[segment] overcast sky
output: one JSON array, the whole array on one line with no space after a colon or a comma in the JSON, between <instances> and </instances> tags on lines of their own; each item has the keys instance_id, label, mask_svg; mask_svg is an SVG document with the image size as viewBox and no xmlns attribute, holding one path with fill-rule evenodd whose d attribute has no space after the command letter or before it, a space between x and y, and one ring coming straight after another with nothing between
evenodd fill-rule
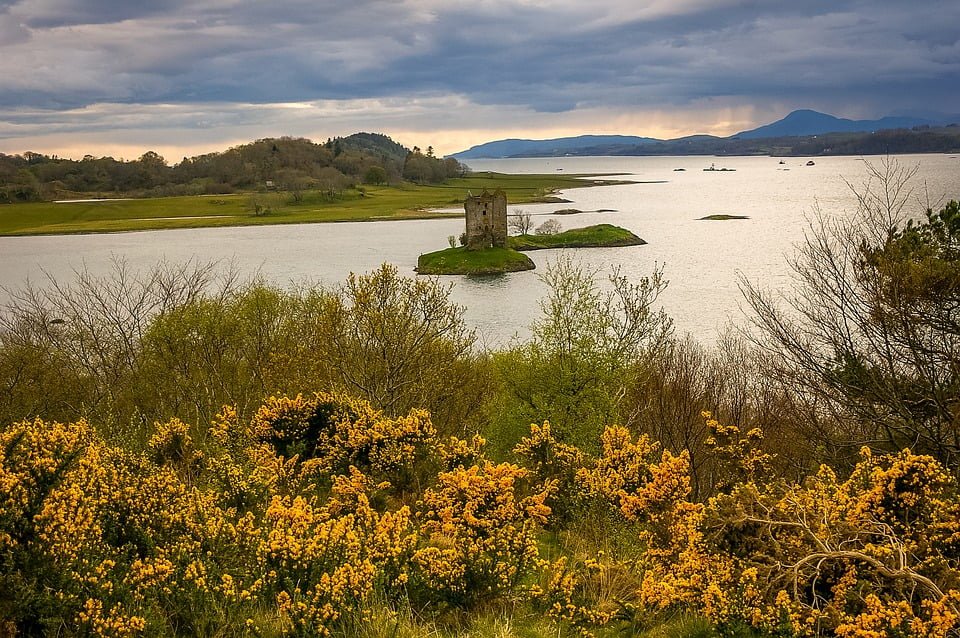
<instances>
[{"instance_id":1,"label":"overcast sky","mask_svg":"<svg viewBox=\"0 0 960 638\"><path fill-rule=\"evenodd\" d=\"M726 135L777 119L796 108L811 108L850 118L871 118L891 114L960 111L960 8L958 0L485 0L331 1L321 0L0 0L0 152L37 151L75 157L88 153L133 158L152 148L171 161L264 137L287 135L324 139L361 130L383 132L408 145L433 146L443 154L502 137L542 138L585 133L612 133L672 137L699 132Z\"/></svg>"}]
</instances>

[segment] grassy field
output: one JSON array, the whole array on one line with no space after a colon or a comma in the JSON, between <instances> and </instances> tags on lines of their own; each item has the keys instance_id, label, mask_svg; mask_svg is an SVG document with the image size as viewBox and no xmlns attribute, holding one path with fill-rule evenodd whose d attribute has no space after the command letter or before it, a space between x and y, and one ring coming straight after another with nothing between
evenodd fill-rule
<instances>
[{"instance_id":1,"label":"grassy field","mask_svg":"<svg viewBox=\"0 0 960 638\"><path fill-rule=\"evenodd\" d=\"M531 259L522 253L508 248L488 248L481 250L468 250L463 247L447 249L421 255L418 260L417 273L422 274L448 274L452 275L463 274L495 274L533 269L535 266Z\"/></svg>"},{"instance_id":2,"label":"grassy field","mask_svg":"<svg viewBox=\"0 0 960 638\"><path fill-rule=\"evenodd\" d=\"M0 205L0 235L62 234L224 226L351 221L437 217L463 214L434 212L428 209L460 207L468 191L503 188L510 203L529 203L543 200L556 190L616 183L608 180L583 179L575 175L511 175L492 173L475 173L440 185L367 186L360 190L349 189L335 199L326 198L316 191L305 192L302 202L292 203L287 193L261 193L62 203L49 202ZM256 198L272 208L268 215L254 215L250 208L251 198Z\"/></svg>"},{"instance_id":3,"label":"grassy field","mask_svg":"<svg viewBox=\"0 0 960 638\"><path fill-rule=\"evenodd\" d=\"M611 247L641 245L647 243L628 230L609 224L600 224L587 227L574 229L552 235L525 235L508 238L510 247L520 251L554 248L591 247Z\"/></svg>"}]
</instances>

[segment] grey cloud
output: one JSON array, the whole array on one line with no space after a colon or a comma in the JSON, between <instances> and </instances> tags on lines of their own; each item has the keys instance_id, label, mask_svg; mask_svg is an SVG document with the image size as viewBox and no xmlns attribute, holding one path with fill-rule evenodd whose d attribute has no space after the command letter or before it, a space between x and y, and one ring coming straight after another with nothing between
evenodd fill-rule
<instances>
[{"instance_id":1,"label":"grey cloud","mask_svg":"<svg viewBox=\"0 0 960 638\"><path fill-rule=\"evenodd\" d=\"M15 20L4 14L0 10L0 43L4 43L9 46L10 45L22 43L28 41L30 36L28 30L22 25Z\"/></svg>"},{"instance_id":2,"label":"grey cloud","mask_svg":"<svg viewBox=\"0 0 960 638\"><path fill-rule=\"evenodd\" d=\"M164 14L182 8L186 3L175 0L151 0L147 2L116 0L24 0L9 3L24 24L30 28L41 29L88 24L107 24Z\"/></svg>"},{"instance_id":3,"label":"grey cloud","mask_svg":"<svg viewBox=\"0 0 960 638\"><path fill-rule=\"evenodd\" d=\"M857 103L877 116L893 108L919 108L928 97L956 100L960 91L960 47L954 26L960 23L960 5L952 1L922 0L906 5L896 0L812 0L789 4L779 0L655 2L616 1L532 3L504 0L470 3L433 0L332 2L292 1L237 3L227 0L160 0L148 4L116 0L22 0L0 15L0 74L7 79L0 107L78 107L99 102L154 103L232 102L261 103L447 94L463 95L482 105L511 105L551 113L584 107L681 105L712 97L736 97L745 102L779 100L802 106Z\"/></svg>"}]
</instances>

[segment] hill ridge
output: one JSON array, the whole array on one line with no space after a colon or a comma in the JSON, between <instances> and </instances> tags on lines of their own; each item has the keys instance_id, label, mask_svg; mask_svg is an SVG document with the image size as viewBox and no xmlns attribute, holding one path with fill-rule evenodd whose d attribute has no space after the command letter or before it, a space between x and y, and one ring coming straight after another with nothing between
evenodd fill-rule
<instances>
[{"instance_id":1,"label":"hill ridge","mask_svg":"<svg viewBox=\"0 0 960 638\"><path fill-rule=\"evenodd\" d=\"M479 144L448 156L459 160L522 157L560 157L570 155L658 155L700 153L738 153L744 150L726 151L724 143L745 140L782 140L838 133L868 134L879 131L906 130L942 127L954 123L960 123L960 115L932 118L907 116L887 116L873 120L855 120L839 117L809 109L796 109L777 121L725 137L718 137L705 134L695 134L672 139L663 139L626 135L595 135L591 134L538 140L532 139L508 138ZM763 151L746 149L747 154L755 154Z\"/></svg>"}]
</instances>

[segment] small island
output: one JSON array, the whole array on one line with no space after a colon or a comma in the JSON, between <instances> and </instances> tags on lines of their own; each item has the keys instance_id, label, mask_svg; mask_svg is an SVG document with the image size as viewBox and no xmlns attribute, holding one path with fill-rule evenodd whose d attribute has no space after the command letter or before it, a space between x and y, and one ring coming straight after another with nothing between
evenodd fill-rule
<instances>
[{"instance_id":1,"label":"small island","mask_svg":"<svg viewBox=\"0 0 960 638\"><path fill-rule=\"evenodd\" d=\"M619 212L614 209L602 209L590 210L586 211L574 208L566 208L562 209L558 209L551 214L556 215L573 215L587 213L606 213Z\"/></svg>"},{"instance_id":2,"label":"small island","mask_svg":"<svg viewBox=\"0 0 960 638\"><path fill-rule=\"evenodd\" d=\"M499 247L491 247L479 250L470 250L465 247L456 247L420 255L416 270L417 274L433 275L442 274L446 275L463 274L485 275L530 270L535 268L533 261L526 255L511 248Z\"/></svg>"},{"instance_id":3,"label":"small island","mask_svg":"<svg viewBox=\"0 0 960 638\"><path fill-rule=\"evenodd\" d=\"M462 247L455 247L451 238L451 248L419 255L416 273L428 275L497 274L535 269L535 263L520 251L556 248L597 247L616 247L642 245L647 243L628 230L608 224L602 224L548 234L523 234L513 237L507 235L506 195L501 189L491 194L485 191L479 196L469 195L465 201L466 230L461 238Z\"/></svg>"},{"instance_id":4,"label":"small island","mask_svg":"<svg viewBox=\"0 0 960 638\"><path fill-rule=\"evenodd\" d=\"M704 217L698 218L698 220L720 221L729 220L736 220L749 219L749 216L726 214L712 214Z\"/></svg>"}]
</instances>

